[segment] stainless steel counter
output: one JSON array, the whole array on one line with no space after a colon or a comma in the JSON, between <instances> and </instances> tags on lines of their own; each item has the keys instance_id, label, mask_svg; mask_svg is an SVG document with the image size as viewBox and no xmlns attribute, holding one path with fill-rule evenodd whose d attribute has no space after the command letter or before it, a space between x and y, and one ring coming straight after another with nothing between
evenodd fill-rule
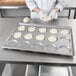
<instances>
[{"instance_id":1,"label":"stainless steel counter","mask_svg":"<svg viewBox=\"0 0 76 76\"><path fill-rule=\"evenodd\" d=\"M34 63L35 65L35 63L40 64L56 65L76 65L76 53L75 51L75 56L73 58L71 57L58 56L54 55L41 54L37 53L24 52L13 50L15 51L11 50L6 50L1 48L1 46L11 33L18 25L19 22L22 22L22 19L18 18L0 18L0 62L7 63L24 63L22 64L29 63L27 64L31 63L30 64ZM46 23L40 22L40 21L35 19L35 20L30 21L33 23L37 23L36 24L38 23L47 25L48 24L52 25L56 26L54 25L59 26L68 26L72 27L73 33L74 48L76 52L76 47L75 49L76 43L76 20L61 19L52 21L48 23Z\"/></svg>"}]
</instances>

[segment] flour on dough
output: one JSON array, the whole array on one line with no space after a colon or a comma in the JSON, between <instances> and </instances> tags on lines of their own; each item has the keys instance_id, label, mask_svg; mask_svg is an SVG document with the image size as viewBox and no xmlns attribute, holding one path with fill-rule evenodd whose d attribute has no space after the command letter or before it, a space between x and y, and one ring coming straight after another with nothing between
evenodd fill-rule
<instances>
[{"instance_id":1,"label":"flour on dough","mask_svg":"<svg viewBox=\"0 0 76 76\"><path fill-rule=\"evenodd\" d=\"M35 27L30 27L29 26L28 31L31 32L35 31Z\"/></svg>"},{"instance_id":2,"label":"flour on dough","mask_svg":"<svg viewBox=\"0 0 76 76\"><path fill-rule=\"evenodd\" d=\"M45 33L46 32L46 28L40 28L39 31L41 33Z\"/></svg>"},{"instance_id":3,"label":"flour on dough","mask_svg":"<svg viewBox=\"0 0 76 76\"><path fill-rule=\"evenodd\" d=\"M14 33L14 38L20 38L22 34L21 32L18 32Z\"/></svg>"},{"instance_id":4,"label":"flour on dough","mask_svg":"<svg viewBox=\"0 0 76 76\"><path fill-rule=\"evenodd\" d=\"M26 23L30 22L31 19L27 17L26 16L23 20L24 23Z\"/></svg>"},{"instance_id":5,"label":"flour on dough","mask_svg":"<svg viewBox=\"0 0 76 76\"><path fill-rule=\"evenodd\" d=\"M36 37L36 41L37 40L41 41L44 40L44 35L37 35Z\"/></svg>"},{"instance_id":6,"label":"flour on dough","mask_svg":"<svg viewBox=\"0 0 76 76\"><path fill-rule=\"evenodd\" d=\"M50 29L50 33L53 34L57 34L58 33L57 29Z\"/></svg>"},{"instance_id":7,"label":"flour on dough","mask_svg":"<svg viewBox=\"0 0 76 76\"><path fill-rule=\"evenodd\" d=\"M25 30L25 26L19 26L18 29L18 31L24 31Z\"/></svg>"},{"instance_id":8,"label":"flour on dough","mask_svg":"<svg viewBox=\"0 0 76 76\"><path fill-rule=\"evenodd\" d=\"M69 30L63 30L62 29L61 34L66 35L70 34L69 33Z\"/></svg>"},{"instance_id":9,"label":"flour on dough","mask_svg":"<svg viewBox=\"0 0 76 76\"><path fill-rule=\"evenodd\" d=\"M48 36L48 41L52 42L56 42L57 40L58 39L54 36L50 36L49 38Z\"/></svg>"},{"instance_id":10,"label":"flour on dough","mask_svg":"<svg viewBox=\"0 0 76 76\"><path fill-rule=\"evenodd\" d=\"M25 37L23 38L28 39L26 40L32 39L33 35L32 37L32 34L29 33L23 36Z\"/></svg>"}]
</instances>

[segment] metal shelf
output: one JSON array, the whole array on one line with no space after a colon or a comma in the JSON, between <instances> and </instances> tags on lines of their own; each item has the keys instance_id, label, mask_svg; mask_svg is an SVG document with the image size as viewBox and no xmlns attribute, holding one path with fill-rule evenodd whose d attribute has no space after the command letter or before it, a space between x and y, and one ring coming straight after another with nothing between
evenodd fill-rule
<instances>
[{"instance_id":1,"label":"metal shelf","mask_svg":"<svg viewBox=\"0 0 76 76\"><path fill-rule=\"evenodd\" d=\"M48 76L73 76L72 71L70 66L64 67L66 66L51 66L37 65L27 65L29 64L25 65L21 65L11 64L6 64L5 68L2 74L2 76L45 76L43 75Z\"/></svg>"}]
</instances>

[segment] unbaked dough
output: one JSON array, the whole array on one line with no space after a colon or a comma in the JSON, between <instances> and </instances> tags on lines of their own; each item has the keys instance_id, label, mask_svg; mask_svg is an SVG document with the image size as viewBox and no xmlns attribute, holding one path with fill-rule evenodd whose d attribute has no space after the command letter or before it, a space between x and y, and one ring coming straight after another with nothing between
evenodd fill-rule
<instances>
[{"instance_id":1,"label":"unbaked dough","mask_svg":"<svg viewBox=\"0 0 76 76\"><path fill-rule=\"evenodd\" d=\"M14 38L20 38L22 34L21 32L18 32L14 33Z\"/></svg>"},{"instance_id":2,"label":"unbaked dough","mask_svg":"<svg viewBox=\"0 0 76 76\"><path fill-rule=\"evenodd\" d=\"M50 29L50 33L53 34L54 34L58 33L57 29Z\"/></svg>"},{"instance_id":3,"label":"unbaked dough","mask_svg":"<svg viewBox=\"0 0 76 76\"><path fill-rule=\"evenodd\" d=\"M23 20L24 23L26 23L30 22L31 19L27 17L26 16Z\"/></svg>"},{"instance_id":4,"label":"unbaked dough","mask_svg":"<svg viewBox=\"0 0 76 76\"><path fill-rule=\"evenodd\" d=\"M70 34L69 33L69 30L63 30L62 29L61 34L66 35Z\"/></svg>"},{"instance_id":5,"label":"unbaked dough","mask_svg":"<svg viewBox=\"0 0 76 76\"><path fill-rule=\"evenodd\" d=\"M58 39L54 36L50 36L49 38L48 36L48 40L51 42L56 42L57 40Z\"/></svg>"},{"instance_id":6,"label":"unbaked dough","mask_svg":"<svg viewBox=\"0 0 76 76\"><path fill-rule=\"evenodd\" d=\"M47 18L40 18L41 20L45 22L48 22L54 19L50 17L45 17Z\"/></svg>"},{"instance_id":7,"label":"unbaked dough","mask_svg":"<svg viewBox=\"0 0 76 76\"><path fill-rule=\"evenodd\" d=\"M40 28L39 31L41 33L45 33L46 32L46 28Z\"/></svg>"},{"instance_id":8,"label":"unbaked dough","mask_svg":"<svg viewBox=\"0 0 76 76\"><path fill-rule=\"evenodd\" d=\"M37 40L41 41L44 40L44 35L37 35L36 37L36 41Z\"/></svg>"},{"instance_id":9,"label":"unbaked dough","mask_svg":"<svg viewBox=\"0 0 76 76\"><path fill-rule=\"evenodd\" d=\"M18 31L24 31L25 30L25 26L19 26L18 29Z\"/></svg>"},{"instance_id":10,"label":"unbaked dough","mask_svg":"<svg viewBox=\"0 0 76 76\"><path fill-rule=\"evenodd\" d=\"M23 36L25 37L23 38L28 39L26 40L32 39L33 35L32 37L32 34L29 33Z\"/></svg>"},{"instance_id":11,"label":"unbaked dough","mask_svg":"<svg viewBox=\"0 0 76 76\"><path fill-rule=\"evenodd\" d=\"M30 27L29 26L28 31L31 32L35 31L35 27Z\"/></svg>"}]
</instances>

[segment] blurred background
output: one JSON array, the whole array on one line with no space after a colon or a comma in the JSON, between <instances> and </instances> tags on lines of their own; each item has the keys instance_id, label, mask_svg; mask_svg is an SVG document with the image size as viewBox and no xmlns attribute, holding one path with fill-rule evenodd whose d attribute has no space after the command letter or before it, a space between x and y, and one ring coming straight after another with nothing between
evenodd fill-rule
<instances>
[{"instance_id":1,"label":"blurred background","mask_svg":"<svg viewBox=\"0 0 76 76\"><path fill-rule=\"evenodd\" d=\"M30 16L30 14L29 10L26 5L26 0L0 0L0 17L9 17L7 18L12 17L12 18L15 17L21 17ZM66 2L66 6L63 11L63 12L59 14L59 17L62 18L66 18L75 19L76 7L76 0L65 0Z\"/></svg>"}]
</instances>

